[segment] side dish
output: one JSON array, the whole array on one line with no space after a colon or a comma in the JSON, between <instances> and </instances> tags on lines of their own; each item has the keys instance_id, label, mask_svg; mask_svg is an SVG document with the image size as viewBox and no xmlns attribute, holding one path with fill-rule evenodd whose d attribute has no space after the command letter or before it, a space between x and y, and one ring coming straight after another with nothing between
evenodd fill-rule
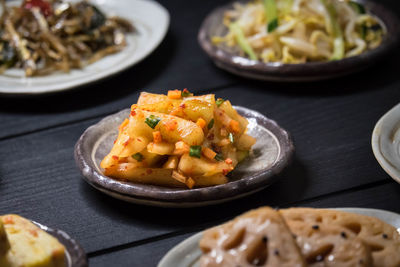
<instances>
[{"instance_id":1,"label":"side dish","mask_svg":"<svg viewBox=\"0 0 400 267\"><path fill-rule=\"evenodd\" d=\"M228 183L226 175L233 170L238 163L247 157L251 148L256 140L246 133L248 121L237 113L228 100L218 99L212 94L200 96L195 96L185 89L168 91L168 95L141 93L137 103L132 105L130 116L119 126L119 133L110 152L102 161L100 165L104 170L104 174L114 178L136 182L175 187L185 186L189 188L214 185Z\"/></svg>"},{"instance_id":2,"label":"side dish","mask_svg":"<svg viewBox=\"0 0 400 267\"><path fill-rule=\"evenodd\" d=\"M5 0L1 0L3 11L0 21L0 73L11 67L23 68L26 76L46 75L56 71L68 72L75 68L82 68L108 55L121 51L126 45L126 34L134 31L132 24L128 21L119 17L108 17L95 6L86 1L71 2L63 1L26 0L18 7L11 7L6 5Z\"/></svg>"},{"instance_id":3,"label":"side dish","mask_svg":"<svg viewBox=\"0 0 400 267\"><path fill-rule=\"evenodd\" d=\"M65 248L58 240L41 229L28 220L17 215L8 215L0 216L0 264L1 267L62 267L66 266L65 257ZM1 250L5 248L5 253L1 254ZM4 224L4 228L1 227ZM2 233L2 229L5 231Z\"/></svg>"},{"instance_id":4,"label":"side dish","mask_svg":"<svg viewBox=\"0 0 400 267\"><path fill-rule=\"evenodd\" d=\"M396 228L376 218L362 215L334 210L327 210L307 208L297 208L285 209L277 211L268 207L263 207L246 213L229 222L205 231L200 243L200 247L203 252L200 262L200 266L309 266L379 266L383 267L400 266L400 236Z\"/></svg>"},{"instance_id":5,"label":"side dish","mask_svg":"<svg viewBox=\"0 0 400 267\"><path fill-rule=\"evenodd\" d=\"M379 46L386 32L385 26L378 18L368 12L364 6L358 2L346 0L345 1L333 0L257 0L246 3L234 3L233 8L225 12L223 22L228 29L228 33L223 36L212 36L212 42L216 45L221 45L230 48L251 59L266 62L299 63L314 61L320 61L337 60L358 55Z\"/></svg>"}]
</instances>

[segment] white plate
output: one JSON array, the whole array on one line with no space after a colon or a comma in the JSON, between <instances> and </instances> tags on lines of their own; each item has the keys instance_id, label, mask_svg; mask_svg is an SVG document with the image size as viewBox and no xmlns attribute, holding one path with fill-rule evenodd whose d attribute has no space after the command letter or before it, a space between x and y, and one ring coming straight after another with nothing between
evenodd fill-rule
<instances>
[{"instance_id":1,"label":"white plate","mask_svg":"<svg viewBox=\"0 0 400 267\"><path fill-rule=\"evenodd\" d=\"M158 265L158 267L199 267L199 259L201 255L201 251L198 245L199 242L202 237L203 232L200 232L185 240L177 245L166 254L161 260ZM392 225L397 228L397 229L400 234L400 215L392 212L381 210L376 209L354 208L336 208L339 210L348 212L357 213L364 215L371 216L378 218L387 223Z\"/></svg>"},{"instance_id":2,"label":"white plate","mask_svg":"<svg viewBox=\"0 0 400 267\"><path fill-rule=\"evenodd\" d=\"M28 95L45 93L62 91L91 83L115 74L136 64L142 60L152 52L162 41L167 31L169 24L169 14L167 10L155 1L145 0L91 0L90 2L96 5L109 16L116 15L127 19L132 22L137 31L136 33L127 35L127 41L128 45L120 52L106 57L82 69L75 69L66 74L60 72L40 77L25 77L23 70L17 69L11 69L0 75L0 93L18 95ZM14 5L18 5L21 1L8 1L7 4Z\"/></svg>"},{"instance_id":3,"label":"white plate","mask_svg":"<svg viewBox=\"0 0 400 267\"><path fill-rule=\"evenodd\" d=\"M395 180L400 184L400 104L398 104L383 116L377 123L374 128L371 141L372 145L373 152L377 160L384 170Z\"/></svg>"}]
</instances>

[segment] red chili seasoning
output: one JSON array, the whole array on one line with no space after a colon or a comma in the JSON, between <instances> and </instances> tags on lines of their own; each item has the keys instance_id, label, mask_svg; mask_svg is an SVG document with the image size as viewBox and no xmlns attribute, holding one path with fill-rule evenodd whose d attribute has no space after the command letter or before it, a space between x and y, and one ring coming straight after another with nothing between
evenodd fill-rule
<instances>
[{"instance_id":1,"label":"red chili seasoning","mask_svg":"<svg viewBox=\"0 0 400 267\"><path fill-rule=\"evenodd\" d=\"M136 111L134 110L132 110L130 114L131 116L135 116L136 115Z\"/></svg>"},{"instance_id":2,"label":"red chili seasoning","mask_svg":"<svg viewBox=\"0 0 400 267\"><path fill-rule=\"evenodd\" d=\"M49 16L53 13L51 5L46 1L42 0L25 0L22 5L23 8L29 10L35 7L39 8L41 12L44 16Z\"/></svg>"},{"instance_id":3,"label":"red chili seasoning","mask_svg":"<svg viewBox=\"0 0 400 267\"><path fill-rule=\"evenodd\" d=\"M127 146L129 144L130 140L129 136L128 138L123 144L123 146Z\"/></svg>"},{"instance_id":4,"label":"red chili seasoning","mask_svg":"<svg viewBox=\"0 0 400 267\"><path fill-rule=\"evenodd\" d=\"M14 221L12 217L10 216L7 216L3 217L3 220L4 224L14 224Z\"/></svg>"},{"instance_id":5,"label":"red chili seasoning","mask_svg":"<svg viewBox=\"0 0 400 267\"><path fill-rule=\"evenodd\" d=\"M29 230L29 232L32 236L37 237L38 237L38 235L37 230L31 230L33 229Z\"/></svg>"}]
</instances>

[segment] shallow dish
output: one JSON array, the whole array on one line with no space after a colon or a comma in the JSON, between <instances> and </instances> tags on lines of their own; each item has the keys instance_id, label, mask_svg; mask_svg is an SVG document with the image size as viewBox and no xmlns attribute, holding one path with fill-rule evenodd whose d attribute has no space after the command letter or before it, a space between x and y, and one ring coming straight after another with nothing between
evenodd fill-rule
<instances>
[{"instance_id":1,"label":"shallow dish","mask_svg":"<svg viewBox=\"0 0 400 267\"><path fill-rule=\"evenodd\" d=\"M199 242L204 232L200 232L185 240L180 243L170 250L161 260L158 265L158 267L167 267L171 266L180 267L198 267L200 258L202 253L198 245ZM397 229L400 234L400 215L392 212L376 209L354 208L336 208L339 210L347 212L358 213L363 215L372 216L378 218L383 221L397 228Z\"/></svg>"},{"instance_id":2,"label":"shallow dish","mask_svg":"<svg viewBox=\"0 0 400 267\"><path fill-rule=\"evenodd\" d=\"M336 61L322 62L312 62L297 64L269 63L265 63L248 59L232 53L212 44L211 37L215 35L220 35L226 33L227 29L221 22L225 11L232 8L232 3L218 8L214 10L207 16L202 25L198 34L198 40L202 48L211 58L218 67L237 75L249 78L261 80L292 82L299 81L312 81L326 79L341 76L362 70L374 63L388 53L391 49L395 48L398 42L400 33L399 20L393 13L380 4L369 0L361 0L357 2L361 2L370 12L380 18L380 19L386 27L387 33L383 40L382 44L377 48L357 56L351 57Z\"/></svg>"},{"instance_id":3,"label":"shallow dish","mask_svg":"<svg viewBox=\"0 0 400 267\"><path fill-rule=\"evenodd\" d=\"M127 19L132 22L137 31L136 33L127 35L127 46L121 51L115 54L107 56L99 61L89 65L82 69L74 69L67 73L58 72L46 76L34 77L24 77L24 70L14 69L7 70L0 77L0 93L12 95L27 95L56 92L70 89L97 81L122 71L138 63L151 53L162 41L167 31L169 24L169 14L167 10L155 1L137 0L110 0L106 1L98 0L91 0L91 2L97 6L108 15L117 15ZM21 1L7 1L7 4L14 5L21 3Z\"/></svg>"},{"instance_id":4,"label":"shallow dish","mask_svg":"<svg viewBox=\"0 0 400 267\"><path fill-rule=\"evenodd\" d=\"M276 174L280 173L289 163L294 151L293 143L288 133L278 126L276 122L267 118L258 112L243 107L233 106L238 112L249 120L248 133L258 139L249 158L237 166L230 176L230 181L226 184L202 188L190 189L169 188L165 187L120 181L104 176L99 166L100 162L110 150L118 133L118 125L129 116L130 108L105 118L95 125L88 128L79 139L75 147L75 160L82 173L85 180L91 185L102 192L116 198L135 203L154 206L171 207L189 207L202 206L220 203L243 197L261 190L271 184L276 178Z\"/></svg>"},{"instance_id":5,"label":"shallow dish","mask_svg":"<svg viewBox=\"0 0 400 267\"><path fill-rule=\"evenodd\" d=\"M373 152L377 160L384 170L396 181L400 184L400 104L398 104L384 115L376 124L372 134L372 138L371 143Z\"/></svg>"},{"instance_id":6,"label":"shallow dish","mask_svg":"<svg viewBox=\"0 0 400 267\"><path fill-rule=\"evenodd\" d=\"M67 267L87 267L88 265L86 254L79 244L66 233L60 230L51 228L36 222L32 222L36 225L49 234L57 238L59 242L65 246L66 252L66 257Z\"/></svg>"}]
</instances>

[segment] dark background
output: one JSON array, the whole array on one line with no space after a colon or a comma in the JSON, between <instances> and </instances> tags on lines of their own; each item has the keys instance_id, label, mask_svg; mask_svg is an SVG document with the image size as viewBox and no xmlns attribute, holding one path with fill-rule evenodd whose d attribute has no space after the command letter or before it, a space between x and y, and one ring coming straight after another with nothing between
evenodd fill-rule
<instances>
[{"instance_id":1,"label":"dark background","mask_svg":"<svg viewBox=\"0 0 400 267\"><path fill-rule=\"evenodd\" d=\"M400 52L396 50L378 64L358 74L323 82L290 84L252 81L237 77L216 68L200 48L197 42L197 33L203 19L212 9L227 1L191 1L169 0L160 2L170 11L171 24L166 38L153 54L139 64L114 77L83 88L59 94L29 98L14 98L0 97L0 214L16 213L49 226L62 229L79 241L88 254L91 266L155 266L164 254L175 245L195 232L227 220L245 211L264 205L279 207L299 206L322 207L363 207L384 209L400 213L400 186L385 173L374 158L370 143L373 126L382 115L400 101L400 76L399 72ZM201 208L181 209L162 209L135 205L116 200L97 191L83 181L73 159L73 149L76 141L86 128L108 115L128 107L136 101L140 91L165 93L168 89L187 88L197 94L214 92L218 97L229 98L233 104L252 108L275 120L293 135L297 152L294 162L281 176L279 181L265 190L251 196L221 205ZM400 3L396 0L379 1L400 15Z\"/></svg>"}]
</instances>

